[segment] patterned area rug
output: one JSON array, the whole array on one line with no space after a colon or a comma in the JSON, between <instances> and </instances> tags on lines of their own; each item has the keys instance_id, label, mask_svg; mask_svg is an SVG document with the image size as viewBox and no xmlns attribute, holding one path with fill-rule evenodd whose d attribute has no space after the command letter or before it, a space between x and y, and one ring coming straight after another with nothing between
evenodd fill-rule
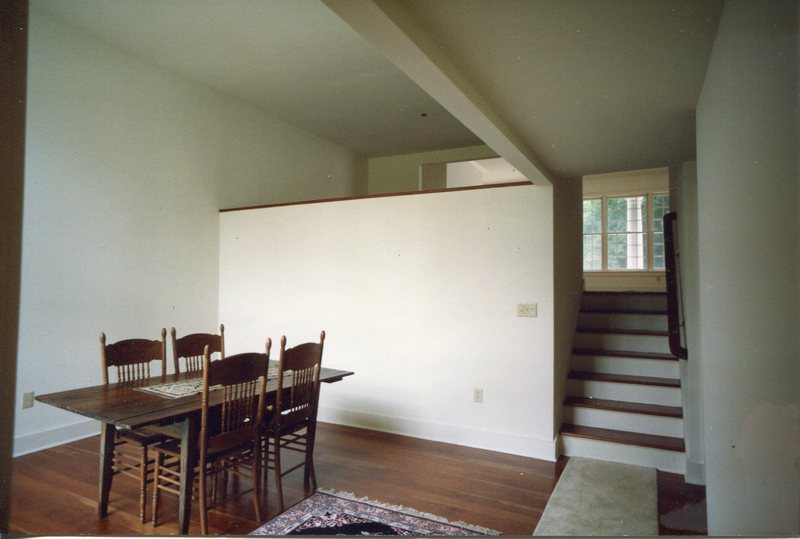
<instances>
[{"instance_id":1,"label":"patterned area rug","mask_svg":"<svg viewBox=\"0 0 800 539\"><path fill-rule=\"evenodd\" d=\"M300 502L252 532L249 535L275 536L292 535L367 535L456 536L501 535L496 531L460 522L452 523L443 518L404 507L389 505L362 498L358 499L351 494L325 490L319 490L310 497Z\"/></svg>"}]
</instances>

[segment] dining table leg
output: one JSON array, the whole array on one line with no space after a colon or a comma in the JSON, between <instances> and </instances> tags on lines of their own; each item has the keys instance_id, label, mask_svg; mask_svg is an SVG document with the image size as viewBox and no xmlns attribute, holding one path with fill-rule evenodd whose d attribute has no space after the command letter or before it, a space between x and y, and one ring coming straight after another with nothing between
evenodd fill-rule
<instances>
[{"instance_id":1,"label":"dining table leg","mask_svg":"<svg viewBox=\"0 0 800 539\"><path fill-rule=\"evenodd\" d=\"M184 535L188 534L190 520L191 506L195 466L197 465L198 455L199 417L192 413L182 422L180 433L181 448L180 465L179 506L178 522L179 534Z\"/></svg>"},{"instance_id":2,"label":"dining table leg","mask_svg":"<svg viewBox=\"0 0 800 539\"><path fill-rule=\"evenodd\" d=\"M113 475L114 444L115 440L116 430L113 424L107 423L101 423L100 443L99 476L99 485L98 512L100 517L105 517L108 513L108 505Z\"/></svg>"}]
</instances>

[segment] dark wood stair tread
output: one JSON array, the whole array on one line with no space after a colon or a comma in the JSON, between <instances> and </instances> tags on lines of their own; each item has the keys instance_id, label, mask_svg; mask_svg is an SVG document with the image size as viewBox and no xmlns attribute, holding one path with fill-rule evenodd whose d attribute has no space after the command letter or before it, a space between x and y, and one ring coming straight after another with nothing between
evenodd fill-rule
<instances>
[{"instance_id":1,"label":"dark wood stair tread","mask_svg":"<svg viewBox=\"0 0 800 539\"><path fill-rule=\"evenodd\" d=\"M676 388L680 388L680 379L640 376L617 374L588 372L570 370L568 377L572 379L607 382L611 382Z\"/></svg>"},{"instance_id":2,"label":"dark wood stair tread","mask_svg":"<svg viewBox=\"0 0 800 539\"><path fill-rule=\"evenodd\" d=\"M674 418L682 418L683 416L681 407L612 400L583 397L573 396L567 396L564 401L564 405L630 413L634 413Z\"/></svg>"},{"instance_id":3,"label":"dark wood stair tread","mask_svg":"<svg viewBox=\"0 0 800 539\"><path fill-rule=\"evenodd\" d=\"M618 350L597 349L577 348L573 348L572 353L574 355L606 356L611 357L636 358L643 359L666 360L676 361L679 359L671 354L651 352L630 351Z\"/></svg>"},{"instance_id":4,"label":"dark wood stair tread","mask_svg":"<svg viewBox=\"0 0 800 539\"><path fill-rule=\"evenodd\" d=\"M649 295L666 296L666 291L584 291L583 295L595 296L604 295L627 295L634 296Z\"/></svg>"},{"instance_id":5,"label":"dark wood stair tread","mask_svg":"<svg viewBox=\"0 0 800 539\"><path fill-rule=\"evenodd\" d=\"M624 335L647 336L669 337L669 332L665 330L630 329L616 328L601 328L579 327L576 328L576 332L589 333L599 333Z\"/></svg>"},{"instance_id":6,"label":"dark wood stair tread","mask_svg":"<svg viewBox=\"0 0 800 539\"><path fill-rule=\"evenodd\" d=\"M563 435L573 436L603 441L620 443L645 447L681 452L685 451L684 439L679 438L623 431L602 428L582 426L569 424L564 424L559 432Z\"/></svg>"},{"instance_id":7,"label":"dark wood stair tread","mask_svg":"<svg viewBox=\"0 0 800 539\"><path fill-rule=\"evenodd\" d=\"M661 315L666 316L668 312L662 309L646 309L624 308L614 308L592 307L582 307L579 312L594 314L612 314L635 315Z\"/></svg>"}]
</instances>

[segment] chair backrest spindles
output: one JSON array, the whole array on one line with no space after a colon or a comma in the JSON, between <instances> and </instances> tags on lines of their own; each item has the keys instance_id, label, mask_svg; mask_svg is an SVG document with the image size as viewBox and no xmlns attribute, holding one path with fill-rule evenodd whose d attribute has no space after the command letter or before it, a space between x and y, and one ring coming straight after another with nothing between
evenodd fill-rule
<instances>
[{"instance_id":1,"label":"chair backrest spindles","mask_svg":"<svg viewBox=\"0 0 800 539\"><path fill-rule=\"evenodd\" d=\"M325 337L325 332L321 331L319 343L304 343L287 349L285 335L281 340L280 364L278 378L278 388L290 386L282 391L278 391L276 395L276 412L275 420L283 424L291 424L297 422L315 419L320 386L320 369Z\"/></svg>"},{"instance_id":2,"label":"chair backrest spindles","mask_svg":"<svg viewBox=\"0 0 800 539\"><path fill-rule=\"evenodd\" d=\"M208 347L204 353L201 429L201 463L205 461L205 455L209 449L232 446L253 438L259 429L265 403L265 392L269 355L258 353L242 353L211 362ZM218 417L209 415L209 410L212 406L212 394L214 386L221 386L218 397L214 396L214 404L220 404Z\"/></svg>"},{"instance_id":3,"label":"chair backrest spindles","mask_svg":"<svg viewBox=\"0 0 800 539\"><path fill-rule=\"evenodd\" d=\"M161 333L161 340L129 339L107 344L105 332L100 334L102 376L103 384L109 384L109 368L116 367L117 382L122 383L138 381L151 377L151 366L153 362L160 363L160 372L162 376L166 374L166 330L162 328Z\"/></svg>"},{"instance_id":4,"label":"chair backrest spindles","mask_svg":"<svg viewBox=\"0 0 800 539\"><path fill-rule=\"evenodd\" d=\"M174 373L182 372L180 359L184 358L184 367L183 372L203 371L204 352L205 346L209 347L210 354L219 353L221 358L225 358L224 343L224 325L220 323L220 332L218 335L206 333L197 333L185 335L179 338L177 337L175 327L171 328L171 336L173 355L173 361Z\"/></svg>"}]
</instances>

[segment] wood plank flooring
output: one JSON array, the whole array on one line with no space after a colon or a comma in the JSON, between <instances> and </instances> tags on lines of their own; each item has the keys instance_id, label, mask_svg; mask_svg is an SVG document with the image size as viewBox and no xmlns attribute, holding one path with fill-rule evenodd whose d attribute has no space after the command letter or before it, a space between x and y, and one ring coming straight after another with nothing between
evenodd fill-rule
<instances>
[{"instance_id":1,"label":"wood plank flooring","mask_svg":"<svg viewBox=\"0 0 800 539\"><path fill-rule=\"evenodd\" d=\"M320 423L318 430L315 460L319 487L349 492L384 502L403 505L445 517L495 529L506 535L531 535L566 462L565 457L556 463L371 431ZM151 511L148 506L148 523L140 524L137 514L137 485L126 477L115 478L110 501L110 513L105 519L97 516L98 437L93 437L14 459L12 470L12 498L10 532L14 534L41 535L174 535L177 527L176 499L164 495L159 511L159 526L154 529L150 523ZM661 526L663 534L705 534L705 501L703 488L687 486L680 475L659 473L659 512L669 516L670 527ZM244 535L257 527L249 493L210 511L209 530L211 534ZM302 487L302 472L298 471L284 479L285 504L287 508L305 497ZM267 519L279 513L270 476ZM191 535L200 534L196 505L192 510Z\"/></svg>"}]
</instances>

